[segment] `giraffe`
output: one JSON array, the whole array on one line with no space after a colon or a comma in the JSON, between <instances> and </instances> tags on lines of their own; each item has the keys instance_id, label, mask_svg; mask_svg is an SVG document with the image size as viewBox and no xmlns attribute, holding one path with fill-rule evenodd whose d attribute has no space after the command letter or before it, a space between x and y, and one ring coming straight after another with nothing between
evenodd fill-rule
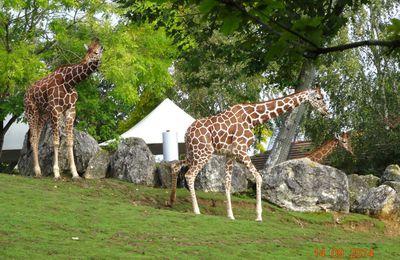
<instances>
[{"instance_id":1,"label":"giraffe","mask_svg":"<svg viewBox=\"0 0 400 260\"><path fill-rule=\"evenodd\" d=\"M79 179L74 160L73 149L73 124L75 119L76 111L75 105L78 97L75 87L78 83L86 78L98 68L103 49L98 39L94 38L91 43L84 58L80 63L63 66L57 69L49 75L33 83L27 90L24 99L25 113L29 126L29 139L33 152L33 164L35 177L41 177L41 172L38 155L38 143L43 126L50 119L52 128L54 152L53 165L54 179L60 179L58 162L59 136L60 118L64 113L66 122L65 124L67 139L67 146L68 158L73 179Z\"/></svg>"},{"instance_id":2,"label":"giraffe","mask_svg":"<svg viewBox=\"0 0 400 260\"><path fill-rule=\"evenodd\" d=\"M262 221L261 192L262 179L260 174L251 162L250 158L247 154L247 150L253 141L253 136L252 129L257 125L279 116L285 112L293 110L294 108L307 101L322 114L328 114L327 109L319 86L317 84L316 88L302 91L280 98L268 101L256 103L238 104L231 107L219 114L194 121L191 126L187 129L185 136L186 152L186 160L180 161L171 165L172 173L172 190L170 196L170 205L172 206L176 198L177 173L183 165L188 165L189 169L185 176L191 196L194 214L200 214L194 187L195 178L200 171L210 158L213 153L222 154L226 156L226 163L225 188L227 207L227 217L233 220L234 216L232 210L230 193L231 191L231 178L234 162L237 159L243 162L255 178L256 182L256 221Z\"/></svg>"},{"instance_id":3,"label":"giraffe","mask_svg":"<svg viewBox=\"0 0 400 260\"><path fill-rule=\"evenodd\" d=\"M322 145L310 153L309 155L305 156L305 158L308 158L313 161L319 163L323 161L327 156L333 152L335 148L339 145L341 146L352 154L353 154L352 148L350 142L350 137L348 132L344 132L341 136L335 134L335 138L326 142Z\"/></svg>"}]
</instances>

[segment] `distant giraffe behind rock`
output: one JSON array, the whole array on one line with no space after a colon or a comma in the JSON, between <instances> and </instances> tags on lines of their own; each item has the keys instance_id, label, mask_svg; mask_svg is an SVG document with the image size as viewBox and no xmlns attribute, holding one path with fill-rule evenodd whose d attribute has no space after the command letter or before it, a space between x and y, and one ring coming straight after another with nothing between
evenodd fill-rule
<instances>
[{"instance_id":1,"label":"distant giraffe behind rock","mask_svg":"<svg viewBox=\"0 0 400 260\"><path fill-rule=\"evenodd\" d=\"M277 117L285 112L293 110L294 108L307 101L321 113L326 114L327 109L319 86L314 89L307 90L295 93L288 96L264 102L243 104L238 104L231 107L219 114L194 121L191 126L187 129L185 137L187 160L172 165L172 190L170 200L171 206L176 198L176 193L177 173L183 164L189 164L189 169L185 176L191 195L194 214L200 214L194 187L194 182L197 175L210 158L213 153L222 154L226 156L226 163L225 190L227 202L227 214L229 219L234 219L231 204L231 178L234 162L237 159L243 162L252 174L256 182L256 205L257 221L262 221L261 192L261 187L262 179L260 174L251 162L250 158L246 153L253 141L253 134L252 130L256 125L264 123L273 118Z\"/></svg>"},{"instance_id":2,"label":"distant giraffe behind rock","mask_svg":"<svg viewBox=\"0 0 400 260\"><path fill-rule=\"evenodd\" d=\"M93 39L83 60L77 64L62 66L49 75L42 79L35 82L28 88L24 98L25 114L29 125L30 141L33 152L33 165L36 178L41 176L41 172L38 155L38 144L40 135L43 127L47 120L51 120L54 150L53 166L54 178L59 180L60 176L58 162L59 136L60 118L64 113L66 120L65 125L66 129L67 141L68 159L70 163L70 169L74 179L79 178L74 161L73 148L73 125L76 114L76 109L75 105L78 97L75 87L78 83L86 78L98 68L103 49L98 39Z\"/></svg>"},{"instance_id":3,"label":"distant giraffe behind rock","mask_svg":"<svg viewBox=\"0 0 400 260\"><path fill-rule=\"evenodd\" d=\"M311 153L304 157L304 158L308 158L311 160L319 163L323 161L327 156L331 154L338 145L342 146L343 148L353 154L352 148L350 142L350 138L349 133L345 132L340 136L335 134L335 138L326 142L311 152Z\"/></svg>"}]
</instances>

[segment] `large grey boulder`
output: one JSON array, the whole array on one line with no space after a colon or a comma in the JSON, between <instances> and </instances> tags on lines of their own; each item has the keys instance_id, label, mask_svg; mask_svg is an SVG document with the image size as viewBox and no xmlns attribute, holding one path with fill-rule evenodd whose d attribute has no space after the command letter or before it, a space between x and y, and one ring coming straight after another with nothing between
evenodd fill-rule
<instances>
[{"instance_id":1,"label":"large grey boulder","mask_svg":"<svg viewBox=\"0 0 400 260\"><path fill-rule=\"evenodd\" d=\"M395 190L387 185L382 185L375 188L370 189L370 191L363 195L358 199L356 201L354 207L355 212L368 215L379 218L392 218L393 215L398 214L400 206L399 199Z\"/></svg>"},{"instance_id":2,"label":"large grey boulder","mask_svg":"<svg viewBox=\"0 0 400 260\"><path fill-rule=\"evenodd\" d=\"M172 179L171 175L172 171L171 166L172 163L176 163L178 161L166 162L168 161L163 161L158 165L157 170L158 175L157 177L159 181L159 186L163 188L171 188L171 183ZM186 167L182 167L180 171L179 173L178 171L177 187L180 188L184 187L185 183L185 179L184 174L186 173L187 169Z\"/></svg>"},{"instance_id":3,"label":"large grey boulder","mask_svg":"<svg viewBox=\"0 0 400 260\"><path fill-rule=\"evenodd\" d=\"M349 202L348 181L345 173L333 167L322 165L305 158L301 159L290 160L277 165L271 169L270 173L263 174L262 194L263 198L281 207L291 210L304 212L327 211L332 211L349 212Z\"/></svg>"},{"instance_id":4,"label":"large grey boulder","mask_svg":"<svg viewBox=\"0 0 400 260\"><path fill-rule=\"evenodd\" d=\"M213 155L197 176L195 182L195 189L204 191L209 192L225 192L225 173L226 157L222 155ZM242 192L247 190L248 186L248 178L251 178L250 173L244 165L235 161L231 181L231 192Z\"/></svg>"},{"instance_id":5,"label":"large grey boulder","mask_svg":"<svg viewBox=\"0 0 400 260\"><path fill-rule=\"evenodd\" d=\"M373 175L362 175L352 174L347 176L348 178L349 187L350 203L350 211L354 211L354 202L367 192L372 188L377 187L379 184L380 179L377 177Z\"/></svg>"},{"instance_id":6,"label":"large grey boulder","mask_svg":"<svg viewBox=\"0 0 400 260\"><path fill-rule=\"evenodd\" d=\"M400 196L400 182L392 181L387 181L382 184L385 185L386 185L392 188L396 191L398 196Z\"/></svg>"},{"instance_id":7,"label":"large grey boulder","mask_svg":"<svg viewBox=\"0 0 400 260\"><path fill-rule=\"evenodd\" d=\"M132 182L132 183L150 186L155 186L156 182L155 175L155 171L156 167L155 162L155 158L142 138L127 138L120 143L116 151L111 158L110 167L110 176L122 180Z\"/></svg>"},{"instance_id":8,"label":"large grey boulder","mask_svg":"<svg viewBox=\"0 0 400 260\"><path fill-rule=\"evenodd\" d=\"M89 162L86 172L84 174L84 178L87 179L99 179L106 178L109 171L110 161L111 156L109 152L105 150L101 149L99 149L97 153L93 156Z\"/></svg>"},{"instance_id":9,"label":"large grey boulder","mask_svg":"<svg viewBox=\"0 0 400 260\"><path fill-rule=\"evenodd\" d=\"M385 170L382 176L381 177L381 183L383 183L387 181L391 181L400 182L400 169L399 165L392 164L394 165L389 165Z\"/></svg>"},{"instance_id":10,"label":"large grey boulder","mask_svg":"<svg viewBox=\"0 0 400 260\"><path fill-rule=\"evenodd\" d=\"M73 133L74 141L74 157L77 171L81 176L86 170L90 160L97 152L100 148L96 140L88 134L74 129ZM42 176L53 176L53 159L54 155L52 131L50 124L46 124L41 134L39 141L39 163L41 167ZM21 175L34 176L32 152L31 146L28 147L28 135L26 134L23 146L18 163L18 169ZM69 166L67 151L65 128L61 126L60 133L59 164L60 172L70 171Z\"/></svg>"},{"instance_id":11,"label":"large grey boulder","mask_svg":"<svg viewBox=\"0 0 400 260\"><path fill-rule=\"evenodd\" d=\"M208 192L225 192L225 168L226 160L225 156L219 155L213 155L196 177L195 184L195 189ZM235 162L231 182L231 192L242 192L247 190L248 186L248 179L251 179L250 173L242 163ZM161 187L171 188L171 162L161 162L158 168L159 176L161 183ZM178 181L177 186L182 188L185 184L185 178L184 176L188 169L187 167L182 167L181 171L178 174Z\"/></svg>"}]
</instances>

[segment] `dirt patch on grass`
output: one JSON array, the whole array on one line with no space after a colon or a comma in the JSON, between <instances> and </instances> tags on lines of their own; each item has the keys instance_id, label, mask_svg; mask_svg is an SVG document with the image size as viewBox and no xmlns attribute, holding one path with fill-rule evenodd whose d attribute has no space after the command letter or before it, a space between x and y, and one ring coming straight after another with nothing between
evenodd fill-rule
<instances>
[{"instance_id":1,"label":"dirt patch on grass","mask_svg":"<svg viewBox=\"0 0 400 260\"><path fill-rule=\"evenodd\" d=\"M224 200L209 199L197 198L198 199L198 203L212 207L226 207L226 201ZM232 201L232 207L236 207L250 209L255 209L255 205L256 201L254 201L254 203L243 201ZM188 199L184 201L187 201L191 203L191 199L189 197Z\"/></svg>"},{"instance_id":2,"label":"dirt patch on grass","mask_svg":"<svg viewBox=\"0 0 400 260\"><path fill-rule=\"evenodd\" d=\"M394 219L389 219L381 220L384 222L385 226L385 235L391 237L399 237L400 235L400 218L392 218Z\"/></svg>"},{"instance_id":3,"label":"dirt patch on grass","mask_svg":"<svg viewBox=\"0 0 400 260\"><path fill-rule=\"evenodd\" d=\"M353 222L350 222L342 224L341 225L345 230L355 232L370 232L372 231L370 230L375 228L375 224L369 221L365 221L355 222L351 221Z\"/></svg>"}]
</instances>

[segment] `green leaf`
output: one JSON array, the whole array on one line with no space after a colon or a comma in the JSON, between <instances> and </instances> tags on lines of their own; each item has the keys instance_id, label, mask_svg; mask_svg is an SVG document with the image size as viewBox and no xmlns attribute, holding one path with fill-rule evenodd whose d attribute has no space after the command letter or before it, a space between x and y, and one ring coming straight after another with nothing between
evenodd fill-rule
<instances>
[{"instance_id":1,"label":"green leaf","mask_svg":"<svg viewBox=\"0 0 400 260\"><path fill-rule=\"evenodd\" d=\"M221 32L225 34L226 35L230 34L236 30L238 28L241 21L241 17L237 15L234 12L224 17L223 22L221 29Z\"/></svg>"},{"instance_id":2,"label":"green leaf","mask_svg":"<svg viewBox=\"0 0 400 260\"><path fill-rule=\"evenodd\" d=\"M207 14L219 3L215 0L204 0L200 2L199 8L200 12L204 14Z\"/></svg>"},{"instance_id":3,"label":"green leaf","mask_svg":"<svg viewBox=\"0 0 400 260\"><path fill-rule=\"evenodd\" d=\"M391 19L391 21L392 24L387 27L387 30L390 38L400 38L400 20L395 18Z\"/></svg>"}]
</instances>

